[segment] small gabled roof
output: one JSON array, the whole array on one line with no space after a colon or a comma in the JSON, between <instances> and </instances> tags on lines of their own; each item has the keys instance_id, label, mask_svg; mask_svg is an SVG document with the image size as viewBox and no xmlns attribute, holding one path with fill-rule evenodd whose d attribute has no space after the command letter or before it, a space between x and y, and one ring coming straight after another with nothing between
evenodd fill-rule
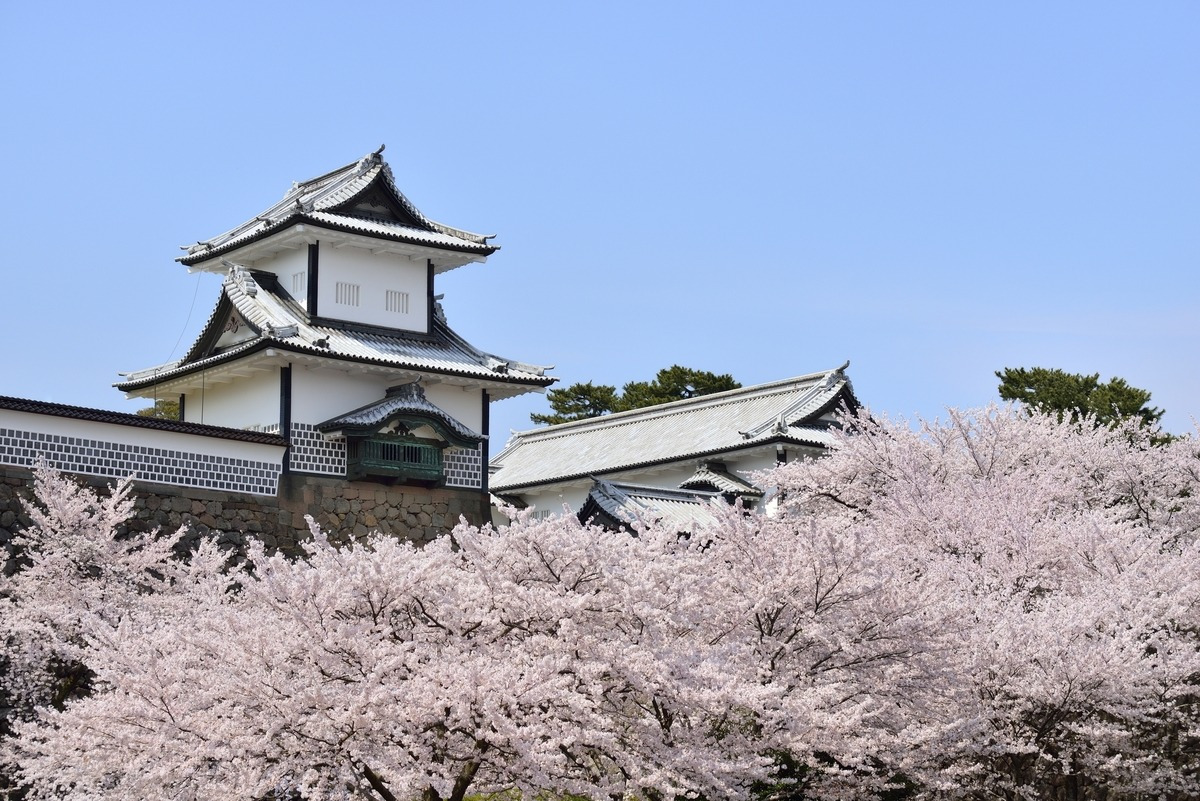
<instances>
[{"instance_id":1,"label":"small gabled roof","mask_svg":"<svg viewBox=\"0 0 1200 801\"><path fill-rule=\"evenodd\" d=\"M859 405L845 371L849 362L838 368L779 381L712 394L641 409L515 433L505 448L492 461L490 486L494 492L503 493L628 470L738 452L780 442L825 449L833 443L827 416L844 404L853 410Z\"/></svg>"},{"instance_id":2,"label":"small gabled roof","mask_svg":"<svg viewBox=\"0 0 1200 801\"><path fill-rule=\"evenodd\" d=\"M467 254L473 258L486 257L499 248L487 242L492 236L472 233L430 220L397 188L392 170L381 157L382 148L336 170L306 181L295 183L279 202L247 221L226 232L186 247L187 253L177 260L189 267L222 256L236 249L305 222L330 229Z\"/></svg>"},{"instance_id":3,"label":"small gabled roof","mask_svg":"<svg viewBox=\"0 0 1200 801\"><path fill-rule=\"evenodd\" d=\"M660 488L634 484L613 482L596 479L578 515L582 523L593 522L611 528L622 528L641 523L660 522L679 532L692 532L715 521L713 503L723 503L720 493Z\"/></svg>"},{"instance_id":4,"label":"small gabled roof","mask_svg":"<svg viewBox=\"0 0 1200 801\"><path fill-rule=\"evenodd\" d=\"M488 383L534 388L551 385L556 379L545 374L547 368L504 359L476 349L448 327L440 313L434 315L431 335L411 334L397 330L319 325L310 322L305 312L279 286L273 274L255 273L234 265L222 284L222 293L202 332L182 360L126 374L124 380L113 385L121 391L134 392L212 367L227 364L269 349L334 360L390 367L399 370L462 377ZM239 328L237 336L230 338L229 328Z\"/></svg>"},{"instance_id":5,"label":"small gabled roof","mask_svg":"<svg viewBox=\"0 0 1200 801\"><path fill-rule=\"evenodd\" d=\"M690 490L695 490L706 487L713 487L718 493L752 497L760 497L764 494L762 490L741 478L730 473L722 467L718 467L709 463L703 463L694 474L679 485L681 489Z\"/></svg>"},{"instance_id":6,"label":"small gabled roof","mask_svg":"<svg viewBox=\"0 0 1200 801\"><path fill-rule=\"evenodd\" d=\"M410 423L430 425L447 440L462 447L474 447L486 438L463 424L427 399L418 381L389 388L383 398L318 424L316 428L325 433L339 431L349 434L370 435L398 419Z\"/></svg>"}]
</instances>

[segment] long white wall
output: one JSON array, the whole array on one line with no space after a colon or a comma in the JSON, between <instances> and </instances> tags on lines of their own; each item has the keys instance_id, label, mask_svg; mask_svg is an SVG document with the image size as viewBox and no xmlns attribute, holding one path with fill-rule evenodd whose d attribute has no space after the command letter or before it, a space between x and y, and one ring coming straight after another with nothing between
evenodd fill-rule
<instances>
[{"instance_id":1,"label":"long white wall","mask_svg":"<svg viewBox=\"0 0 1200 801\"><path fill-rule=\"evenodd\" d=\"M141 481L265 495L276 495L284 446L250 442L49 415L0 409L0 464L33 467L39 456L45 456L52 466L66 472L119 479L131 476Z\"/></svg>"}]
</instances>

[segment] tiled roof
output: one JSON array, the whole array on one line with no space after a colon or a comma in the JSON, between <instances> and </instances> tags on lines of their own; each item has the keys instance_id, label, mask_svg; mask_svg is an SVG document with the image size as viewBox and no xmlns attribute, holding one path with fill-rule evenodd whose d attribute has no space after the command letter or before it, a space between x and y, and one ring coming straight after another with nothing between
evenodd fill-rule
<instances>
[{"instance_id":1,"label":"tiled roof","mask_svg":"<svg viewBox=\"0 0 1200 801\"><path fill-rule=\"evenodd\" d=\"M611 482L596 479L580 512L583 518L595 508L601 510L614 520L629 524L660 521L678 532L692 532L715 521L712 503L724 503L718 493L658 488L624 483Z\"/></svg>"},{"instance_id":2,"label":"tiled roof","mask_svg":"<svg viewBox=\"0 0 1200 801\"><path fill-rule=\"evenodd\" d=\"M694 489L704 486L715 487L718 492L758 497L763 495L763 491L737 476L733 475L722 469L715 469L706 464L702 464L693 475L678 486L683 489Z\"/></svg>"},{"instance_id":3,"label":"tiled roof","mask_svg":"<svg viewBox=\"0 0 1200 801\"><path fill-rule=\"evenodd\" d=\"M114 384L121 391L132 391L210 366L214 366L267 347L334 359L387 366L409 370L475 378L486 381L532 386L548 386L556 380L544 374L546 368L516 362L479 351L451 330L439 314L434 314L433 336L411 335L374 330L313 324L301 308L269 282L258 283L244 268L234 267L223 283L223 298L258 332L251 338L215 354L204 355L203 344L212 340L213 328L223 323L221 299L205 327L186 357L180 361L128 374L125 381Z\"/></svg>"},{"instance_id":4,"label":"tiled roof","mask_svg":"<svg viewBox=\"0 0 1200 801\"><path fill-rule=\"evenodd\" d=\"M376 428L385 424L393 417L407 413L436 418L464 440L468 440L476 444L486 437L473 431L427 399L421 386L417 381L388 389L383 399L368 404L319 424L315 427L322 431L331 431L348 428Z\"/></svg>"},{"instance_id":5,"label":"tiled roof","mask_svg":"<svg viewBox=\"0 0 1200 801\"><path fill-rule=\"evenodd\" d=\"M187 266L220 256L240 246L277 232L303 221L411 243L477 254L486 256L499 248L488 243L490 236L472 233L429 220L397 187L391 169L381 157L382 148L357 161L311 180L294 184L281 200L255 217L224 233L189 246L186 255L177 259ZM411 225L365 217L343 207L378 183L411 220Z\"/></svg>"},{"instance_id":6,"label":"tiled roof","mask_svg":"<svg viewBox=\"0 0 1200 801\"><path fill-rule=\"evenodd\" d=\"M235 429L142 416L133 414L10 397L0 396L0 409L141 428L264 444L286 446L286 439L279 435L255 431Z\"/></svg>"},{"instance_id":7,"label":"tiled roof","mask_svg":"<svg viewBox=\"0 0 1200 801\"><path fill-rule=\"evenodd\" d=\"M491 490L501 493L516 489L736 451L779 441L826 448L833 440L820 417L845 402L852 407L858 405L845 372L848 363L840 368L790 379L678 401L667 404L516 433L503 450L492 461Z\"/></svg>"}]
</instances>

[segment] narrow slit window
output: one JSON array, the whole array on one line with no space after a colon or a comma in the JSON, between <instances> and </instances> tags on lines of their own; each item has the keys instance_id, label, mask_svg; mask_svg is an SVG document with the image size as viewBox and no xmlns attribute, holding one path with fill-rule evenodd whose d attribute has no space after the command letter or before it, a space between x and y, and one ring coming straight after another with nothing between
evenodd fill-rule
<instances>
[{"instance_id":1,"label":"narrow slit window","mask_svg":"<svg viewBox=\"0 0 1200 801\"><path fill-rule=\"evenodd\" d=\"M393 290L387 290L385 299L386 311L395 313L404 314L409 314L409 293Z\"/></svg>"},{"instance_id":2,"label":"narrow slit window","mask_svg":"<svg viewBox=\"0 0 1200 801\"><path fill-rule=\"evenodd\" d=\"M335 291L335 303L348 306L359 306L360 285L356 284L343 282L336 282Z\"/></svg>"},{"instance_id":3,"label":"narrow slit window","mask_svg":"<svg viewBox=\"0 0 1200 801\"><path fill-rule=\"evenodd\" d=\"M292 295L296 298L305 298L307 294L307 271L301 271L292 274Z\"/></svg>"}]
</instances>

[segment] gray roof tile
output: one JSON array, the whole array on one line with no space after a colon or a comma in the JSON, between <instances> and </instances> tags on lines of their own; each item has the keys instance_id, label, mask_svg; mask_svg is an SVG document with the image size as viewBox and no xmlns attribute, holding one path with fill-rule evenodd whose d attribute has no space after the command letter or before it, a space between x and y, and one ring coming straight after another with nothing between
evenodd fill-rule
<instances>
[{"instance_id":1,"label":"gray roof tile","mask_svg":"<svg viewBox=\"0 0 1200 801\"><path fill-rule=\"evenodd\" d=\"M500 493L550 483L741 450L770 442L785 441L826 448L833 440L819 417L844 401L852 406L858 405L845 370L849 363L839 368L780 381L678 401L667 404L516 433L492 462L491 490Z\"/></svg>"},{"instance_id":2,"label":"gray roof tile","mask_svg":"<svg viewBox=\"0 0 1200 801\"><path fill-rule=\"evenodd\" d=\"M132 391L212 365L220 364L267 346L334 359L382 365L409 370L467 377L493 382L541 387L551 385L555 379L545 374L545 368L505 359L476 349L448 327L440 315L435 314L432 337L312 324L300 307L274 288L257 284L242 267L234 267L223 283L223 295L238 313L260 333L217 354L203 355L200 348L209 338L213 327L222 323L221 300L188 355L176 362L131 373L114 386L123 391Z\"/></svg>"},{"instance_id":3,"label":"gray roof tile","mask_svg":"<svg viewBox=\"0 0 1200 801\"><path fill-rule=\"evenodd\" d=\"M368 235L483 255L492 253L499 248L488 243L490 236L468 232L430 220L397 188L391 168L381 159L382 146L379 151L317 178L294 184L281 200L253 218L219 235L187 247L187 253L177 260L187 265L197 264L227 253L241 246L306 220L319 224L358 231ZM380 183L416 225L407 225L362 217L340 212L338 207L369 189L376 182Z\"/></svg>"},{"instance_id":4,"label":"gray roof tile","mask_svg":"<svg viewBox=\"0 0 1200 801\"><path fill-rule=\"evenodd\" d=\"M763 491L737 476L733 475L722 469L715 469L706 463L701 465L692 476L680 484L681 489L693 489L703 486L711 486L721 493L729 493L748 496L763 496Z\"/></svg>"},{"instance_id":5,"label":"gray roof tile","mask_svg":"<svg viewBox=\"0 0 1200 801\"><path fill-rule=\"evenodd\" d=\"M384 398L333 418L317 425L316 429L327 432L340 429L356 427L379 427L395 416L408 413L434 417L463 439L479 444L485 437L469 428L427 399L419 381L389 388Z\"/></svg>"},{"instance_id":6,"label":"gray roof tile","mask_svg":"<svg viewBox=\"0 0 1200 801\"><path fill-rule=\"evenodd\" d=\"M660 522L678 532L693 532L715 521L713 503L724 503L719 493L657 488L632 484L612 482L597 479L589 492L588 500L616 520L631 524Z\"/></svg>"}]
</instances>

